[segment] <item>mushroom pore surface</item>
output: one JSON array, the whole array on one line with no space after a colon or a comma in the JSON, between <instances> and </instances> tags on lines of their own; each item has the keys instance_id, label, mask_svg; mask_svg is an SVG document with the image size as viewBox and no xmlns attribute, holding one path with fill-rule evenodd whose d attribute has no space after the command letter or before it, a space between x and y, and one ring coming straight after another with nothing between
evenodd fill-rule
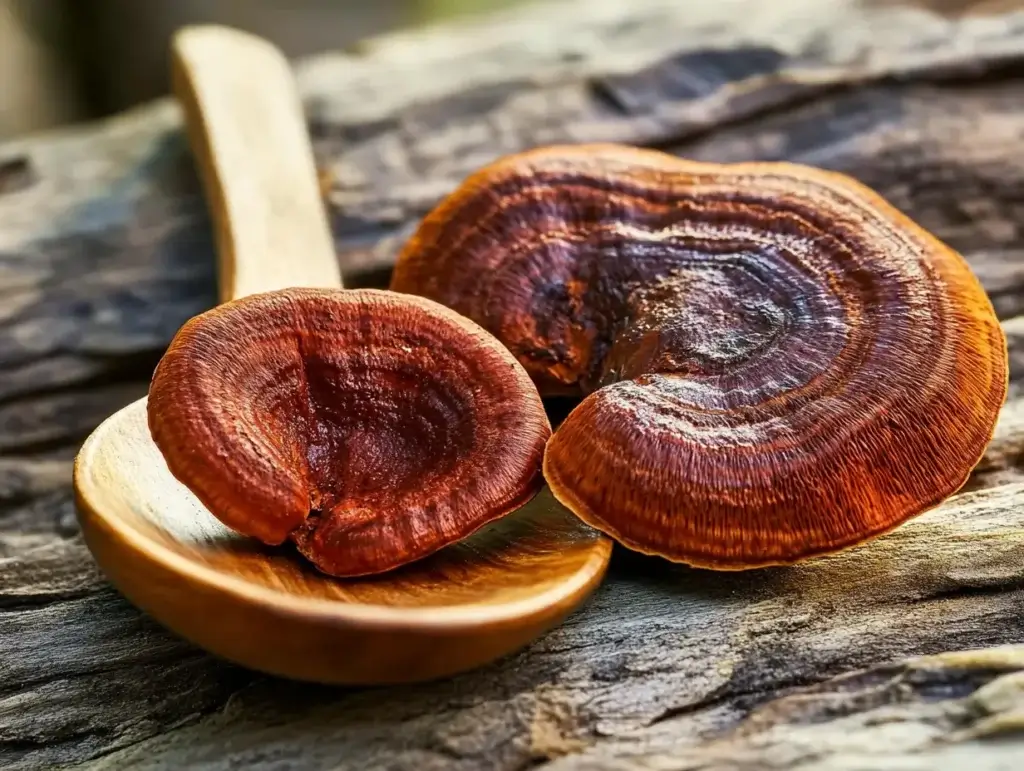
<instances>
[{"instance_id":1,"label":"mushroom pore surface","mask_svg":"<svg viewBox=\"0 0 1024 771\"><path fill-rule=\"evenodd\" d=\"M989 441L1007 388L1007 344L990 302L963 259L864 186L840 174L784 163L718 165L685 161L662 153L609 144L538 149L505 158L477 172L427 216L399 258L390 288L435 299L481 324L512 351L545 394L578 393L584 397L547 444L543 470L555 495L582 518L633 549L700 566L735 569L787 563L866 541L934 505L961 487Z\"/></svg>"},{"instance_id":2,"label":"mushroom pore surface","mask_svg":"<svg viewBox=\"0 0 1024 771\"><path fill-rule=\"evenodd\" d=\"M172 472L226 526L274 545L291 538L301 553L326 573L342 576L381 572L429 554L523 504L541 486L540 462L551 429L535 386L509 352L476 325L431 301L371 290L290 289L229 302L191 320L178 333L154 374L148 405L150 429Z\"/></svg>"}]
</instances>

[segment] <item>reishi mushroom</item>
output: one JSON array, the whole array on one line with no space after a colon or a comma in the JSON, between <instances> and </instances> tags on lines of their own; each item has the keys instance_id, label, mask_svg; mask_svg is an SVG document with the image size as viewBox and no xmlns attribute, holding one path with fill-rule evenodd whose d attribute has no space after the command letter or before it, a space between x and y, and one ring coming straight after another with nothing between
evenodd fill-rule
<instances>
[{"instance_id":1,"label":"reishi mushroom","mask_svg":"<svg viewBox=\"0 0 1024 771\"><path fill-rule=\"evenodd\" d=\"M151 432L170 469L220 521L236 531L276 546L288 540L321 571L338 577L380 573L431 554L524 504L542 487L541 458L551 428L538 392L523 368L500 343L469 320L431 301L382 291L296 288L246 296L220 305L188 321L176 335L153 375L147 411Z\"/></svg>"},{"instance_id":2,"label":"reishi mushroom","mask_svg":"<svg viewBox=\"0 0 1024 771\"><path fill-rule=\"evenodd\" d=\"M505 157L471 175L427 216L399 256L390 289L435 299L482 325L512 350L545 395L575 392L583 397L547 443L543 471L556 497L583 520L632 549L696 566L727 570L791 563L861 543L936 505L963 485L990 440L1008 384L1007 344L989 299L963 258L866 187L845 175L787 163L714 164L684 160L658 151L601 144L541 148Z\"/></svg>"}]
</instances>

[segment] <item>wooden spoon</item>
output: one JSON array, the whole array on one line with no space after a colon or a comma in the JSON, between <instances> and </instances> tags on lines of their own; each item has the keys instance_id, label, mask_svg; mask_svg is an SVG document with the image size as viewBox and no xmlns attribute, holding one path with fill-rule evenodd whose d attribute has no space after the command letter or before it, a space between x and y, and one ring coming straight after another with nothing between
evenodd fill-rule
<instances>
[{"instance_id":1,"label":"wooden spoon","mask_svg":"<svg viewBox=\"0 0 1024 771\"><path fill-rule=\"evenodd\" d=\"M182 636L227 659L273 674L329 683L387 683L426 680L472 668L520 648L561 621L588 596L604 575L612 542L578 521L545 490L521 509L433 556L386 574L358 580L333 579L315 570L291 549L270 547L226 529L169 471L148 430L145 398L111 416L88 438L76 459L74 477L79 517L87 545L110 580L129 600ZM219 26L180 30L174 41L174 81L216 221L222 301L252 293L296 286L342 287L298 96L285 58L266 41Z\"/></svg>"}]
</instances>

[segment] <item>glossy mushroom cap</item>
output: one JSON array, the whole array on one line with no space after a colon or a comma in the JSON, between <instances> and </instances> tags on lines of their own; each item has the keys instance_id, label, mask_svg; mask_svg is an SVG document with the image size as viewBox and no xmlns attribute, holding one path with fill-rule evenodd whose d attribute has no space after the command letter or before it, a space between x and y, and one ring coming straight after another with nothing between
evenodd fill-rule
<instances>
[{"instance_id":1,"label":"glossy mushroom cap","mask_svg":"<svg viewBox=\"0 0 1024 771\"><path fill-rule=\"evenodd\" d=\"M542 485L541 461L550 426L535 386L509 352L472 322L431 301L372 290L345 291L295 289L250 296L221 305L185 323L157 367L149 392L148 415L151 432L171 471L224 525L271 545L290 541L322 571L339 577L380 572L418 559L462 538L529 500Z\"/></svg>"},{"instance_id":2,"label":"glossy mushroom cap","mask_svg":"<svg viewBox=\"0 0 1024 771\"><path fill-rule=\"evenodd\" d=\"M989 441L1007 388L1007 344L988 298L962 258L856 181L839 174L781 163L722 165L688 162L662 153L609 145L546 148L508 157L476 173L428 216L399 258L391 289L430 297L473 319L504 342L546 393L578 391L586 396L548 442L543 470L555 495L579 516L633 549L700 566L733 569L788 563L864 541L931 507L961 487Z\"/></svg>"}]
</instances>

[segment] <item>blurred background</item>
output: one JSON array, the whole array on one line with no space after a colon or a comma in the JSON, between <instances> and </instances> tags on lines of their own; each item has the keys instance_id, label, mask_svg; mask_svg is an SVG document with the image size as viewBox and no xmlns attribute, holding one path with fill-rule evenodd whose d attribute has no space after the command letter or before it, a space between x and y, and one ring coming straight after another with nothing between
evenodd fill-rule
<instances>
[{"instance_id":1,"label":"blurred background","mask_svg":"<svg viewBox=\"0 0 1024 771\"><path fill-rule=\"evenodd\" d=\"M0 0L0 139L47 128L106 116L167 92L167 42L174 29L185 23L208 22L228 23L274 40L290 57L342 48L368 36L513 5L524 0Z\"/></svg>"},{"instance_id":2,"label":"blurred background","mask_svg":"<svg viewBox=\"0 0 1024 771\"><path fill-rule=\"evenodd\" d=\"M358 40L400 28L407 28L489 11L523 2L558 2L554 0L0 0L0 139L47 128L102 117L167 93L167 42L174 29L185 23L212 22L231 24L271 39L292 57L347 47ZM848 0L869 5L923 5L949 15L997 12L1024 6L1024 0ZM678 0L682 3L717 0Z\"/></svg>"}]
</instances>

